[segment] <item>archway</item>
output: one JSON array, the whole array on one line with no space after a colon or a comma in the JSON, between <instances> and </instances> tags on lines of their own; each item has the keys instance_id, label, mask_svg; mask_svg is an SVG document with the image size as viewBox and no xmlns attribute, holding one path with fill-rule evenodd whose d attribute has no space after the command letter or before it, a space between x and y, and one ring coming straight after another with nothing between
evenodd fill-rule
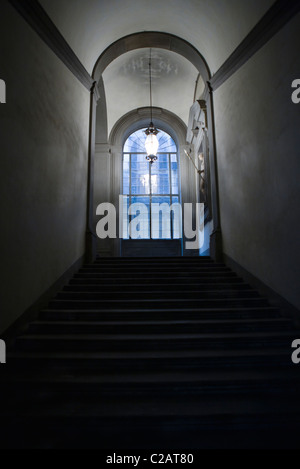
<instances>
[{"instance_id":1,"label":"archway","mask_svg":"<svg viewBox=\"0 0 300 469\"><path fill-rule=\"evenodd\" d=\"M95 65L92 76L98 83L107 66L117 58L122 55L133 50L145 48L154 48L163 49L175 52L181 55L190 61L198 70L206 83L211 79L211 74L208 66L203 56L190 44L186 41L176 36L167 33L155 32L140 32L122 38L114 43L108 48L101 55Z\"/></svg>"},{"instance_id":2,"label":"archway","mask_svg":"<svg viewBox=\"0 0 300 469\"><path fill-rule=\"evenodd\" d=\"M107 130L107 123L105 113L104 90L102 78L103 73L110 63L122 55L130 51L150 47L154 47L169 50L177 53L189 60L197 69L203 78L206 84L205 90L202 97L206 101L208 121L208 132L210 144L210 164L212 203L212 210L214 230L211 240L211 253L214 258L218 258L221 251L220 239L221 235L220 225L218 195L218 184L214 121L213 106L213 98L209 83L211 76L209 69L205 60L195 48L185 41L177 37L164 33L148 32L134 34L123 38L110 46L99 58L94 68L93 77L100 86L102 98L98 110L97 117L103 127ZM96 124L96 107L95 100L92 99L92 113L94 126L91 132L91 153L95 145L95 135L97 131ZM100 146L106 152L111 143L111 139L96 146L96 153L101 151ZM186 131L185 136L182 141L183 146L186 142ZM118 256L118 250L114 249L114 254ZM93 184L90 184L90 191L93 191ZM119 147L118 151L121 155L122 152ZM94 210L91 216L90 220L93 218ZM93 167L93 163L91 163L91 168ZM110 168L111 172L115 170Z\"/></svg>"},{"instance_id":3,"label":"archway","mask_svg":"<svg viewBox=\"0 0 300 469\"><path fill-rule=\"evenodd\" d=\"M122 171L123 153L124 145L129 136L138 130L147 127L149 119L149 108L142 108L129 113L119 120L112 130L108 143L101 145L96 145L95 162L95 186L94 203L95 207L100 201L110 201L117 209L117 216L119 219L119 197L122 192ZM186 135L187 129L184 123L175 115L166 110L158 108L153 108L153 117L158 128L170 135L174 141L176 145L178 153L179 169L179 176L181 183L181 203L196 203L196 183L194 175L194 171L183 152L189 148L186 144ZM98 253L102 256L121 256L121 244L119 239L113 240L106 240L98 241ZM198 251L186 251L184 248L183 254L189 256L194 255L198 255ZM182 252L181 247L180 249L179 256ZM93 223L96 224L96 218Z\"/></svg>"},{"instance_id":4,"label":"archway","mask_svg":"<svg viewBox=\"0 0 300 469\"><path fill-rule=\"evenodd\" d=\"M121 220L122 219L121 253L122 257L173 257L182 255L182 217L178 149L175 142L169 134L160 129L157 136L159 145L159 150L157 154L157 161L151 164L146 158L147 154L145 150L146 134L146 128L141 128L130 135L123 146L122 171L122 191L123 199Z\"/></svg>"}]
</instances>

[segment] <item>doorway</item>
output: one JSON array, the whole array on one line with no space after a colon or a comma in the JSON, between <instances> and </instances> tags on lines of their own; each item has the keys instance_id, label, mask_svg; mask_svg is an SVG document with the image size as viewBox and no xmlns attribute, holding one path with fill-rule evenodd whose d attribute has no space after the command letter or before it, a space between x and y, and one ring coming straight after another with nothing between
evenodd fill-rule
<instances>
[{"instance_id":1,"label":"doorway","mask_svg":"<svg viewBox=\"0 0 300 469\"><path fill-rule=\"evenodd\" d=\"M123 149L122 172L123 216L123 238L121 242L121 257L173 257L182 255L182 222L181 205L180 176L177 146L171 136L161 129L158 135L159 146L158 159L153 165L146 160L147 155L145 149L146 136L145 132L146 128L142 128L131 134L127 139Z\"/></svg>"}]
</instances>

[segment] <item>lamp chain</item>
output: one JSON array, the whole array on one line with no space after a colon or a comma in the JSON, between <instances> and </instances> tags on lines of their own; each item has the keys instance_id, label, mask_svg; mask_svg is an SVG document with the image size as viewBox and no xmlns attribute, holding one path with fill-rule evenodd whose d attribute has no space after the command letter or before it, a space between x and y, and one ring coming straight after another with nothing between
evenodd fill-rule
<instances>
[{"instance_id":1,"label":"lamp chain","mask_svg":"<svg viewBox=\"0 0 300 469\"><path fill-rule=\"evenodd\" d=\"M149 66L150 84L150 101L151 119L151 124L153 121L153 110L152 91L152 49L150 49L150 55Z\"/></svg>"}]
</instances>

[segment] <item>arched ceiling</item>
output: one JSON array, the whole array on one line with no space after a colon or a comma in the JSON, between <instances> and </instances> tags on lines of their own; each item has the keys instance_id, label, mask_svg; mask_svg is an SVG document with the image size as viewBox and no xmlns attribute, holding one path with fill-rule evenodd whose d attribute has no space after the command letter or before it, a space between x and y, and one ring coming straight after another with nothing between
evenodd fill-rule
<instances>
[{"instance_id":1,"label":"arched ceiling","mask_svg":"<svg viewBox=\"0 0 300 469\"><path fill-rule=\"evenodd\" d=\"M40 0L40 2L86 68L91 73L100 54L114 42L127 35L143 31L156 31L169 33L178 36L192 44L205 58L213 75L271 6L275 0L150 0L95 0Z\"/></svg>"},{"instance_id":2,"label":"arched ceiling","mask_svg":"<svg viewBox=\"0 0 300 469\"><path fill-rule=\"evenodd\" d=\"M116 122L125 114L135 109L149 106L150 96L149 73L149 65L150 49L139 49L122 55L107 67L103 75L106 96L108 119L108 129L109 133ZM173 52L160 49L152 49L152 64L153 106L160 107L172 112L182 119L187 125L188 121L189 110L194 101L195 86L198 74L197 69L185 58ZM204 82L200 79L197 89L198 99L204 90Z\"/></svg>"}]
</instances>

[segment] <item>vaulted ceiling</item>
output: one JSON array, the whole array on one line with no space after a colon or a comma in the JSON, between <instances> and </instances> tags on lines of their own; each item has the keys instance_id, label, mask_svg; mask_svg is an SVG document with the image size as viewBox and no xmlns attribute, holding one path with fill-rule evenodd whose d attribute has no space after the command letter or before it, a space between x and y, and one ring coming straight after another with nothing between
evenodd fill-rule
<instances>
[{"instance_id":1,"label":"vaulted ceiling","mask_svg":"<svg viewBox=\"0 0 300 469\"><path fill-rule=\"evenodd\" d=\"M141 31L157 31L170 33L188 41L204 56L213 74L217 70L275 1L272 0L126 0L39 0L43 6L90 73L97 59L103 51L119 38Z\"/></svg>"},{"instance_id":2,"label":"vaulted ceiling","mask_svg":"<svg viewBox=\"0 0 300 469\"><path fill-rule=\"evenodd\" d=\"M200 52L208 64L213 75L273 4L275 0L150 0L86 0L40 0L40 2L86 68L91 74L98 58L110 45L121 38L138 32L151 31L170 33L187 41ZM133 109L149 105L148 82L148 66L149 50L142 49L127 53L115 60L104 73L104 81L107 100L109 130L121 116ZM172 52L156 49L154 63L154 105L172 111L187 123L188 112L193 100L197 71L186 59Z\"/></svg>"},{"instance_id":3,"label":"vaulted ceiling","mask_svg":"<svg viewBox=\"0 0 300 469\"><path fill-rule=\"evenodd\" d=\"M103 74L107 103L109 132L117 121L128 112L135 109L149 106L150 96L149 63L150 49L140 49L123 55L110 64ZM198 74L197 69L185 58L173 52L160 49L151 49L152 62L153 105L169 110L175 114L187 123L189 110L194 101L195 86ZM197 94L204 90L203 81L198 87Z\"/></svg>"}]
</instances>

